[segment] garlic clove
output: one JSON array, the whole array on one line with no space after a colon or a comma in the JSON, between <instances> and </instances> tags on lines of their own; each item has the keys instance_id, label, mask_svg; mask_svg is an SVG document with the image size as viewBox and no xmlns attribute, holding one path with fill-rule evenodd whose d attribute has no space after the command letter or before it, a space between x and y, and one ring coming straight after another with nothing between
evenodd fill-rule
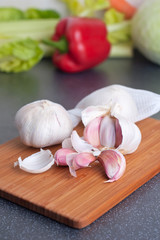
<instances>
[{"instance_id":1,"label":"garlic clove","mask_svg":"<svg viewBox=\"0 0 160 240\"><path fill-rule=\"evenodd\" d=\"M115 120L109 116L108 115L104 117L101 122L100 129L100 141L101 145L106 147L109 148L113 148L115 145L116 136L115 135Z\"/></svg>"},{"instance_id":2,"label":"garlic clove","mask_svg":"<svg viewBox=\"0 0 160 240\"><path fill-rule=\"evenodd\" d=\"M66 160L66 156L71 153L74 153L75 151L70 149L62 148L58 150L57 150L54 156L56 164L60 166L67 166Z\"/></svg>"},{"instance_id":3,"label":"garlic clove","mask_svg":"<svg viewBox=\"0 0 160 240\"><path fill-rule=\"evenodd\" d=\"M95 148L90 144L88 143L78 135L76 131L74 130L71 135L71 140L73 148L77 151L76 152L80 153L83 152L88 152L92 153L96 156L98 156L100 152L97 148Z\"/></svg>"},{"instance_id":4,"label":"garlic clove","mask_svg":"<svg viewBox=\"0 0 160 240\"><path fill-rule=\"evenodd\" d=\"M120 147L120 145L122 142L122 132L121 127L119 123L119 120L117 119L115 119L115 133L116 137L115 146L116 149L119 145Z\"/></svg>"},{"instance_id":5,"label":"garlic clove","mask_svg":"<svg viewBox=\"0 0 160 240\"><path fill-rule=\"evenodd\" d=\"M119 122L119 125L121 129L122 139L121 143L117 148L120 152L124 154L128 154L132 153L137 150L138 147L141 141L141 137L142 138L140 130L136 124L126 119L121 116L117 118Z\"/></svg>"},{"instance_id":6,"label":"garlic clove","mask_svg":"<svg viewBox=\"0 0 160 240\"><path fill-rule=\"evenodd\" d=\"M84 130L83 136L84 134L84 140L85 140L90 144L95 147L99 147L101 145L100 142L100 138L99 134L100 130L100 126L102 119L102 117L96 117L96 118L92 120L92 121L88 123Z\"/></svg>"},{"instance_id":7,"label":"garlic clove","mask_svg":"<svg viewBox=\"0 0 160 240\"><path fill-rule=\"evenodd\" d=\"M28 146L37 147L39 148L53 145L61 143L65 138L70 137L71 133L73 129L72 122L67 111L59 104L52 102L48 100L39 100L41 101L36 101L28 104L24 106L16 113L15 120L16 126L19 132L20 138L23 143Z\"/></svg>"},{"instance_id":8,"label":"garlic clove","mask_svg":"<svg viewBox=\"0 0 160 240\"><path fill-rule=\"evenodd\" d=\"M102 106L90 106L83 110L81 114L82 117L82 121L84 125L85 126L94 119L98 117L101 117L107 114L108 113L109 113L110 108L110 104Z\"/></svg>"},{"instance_id":9,"label":"garlic clove","mask_svg":"<svg viewBox=\"0 0 160 240\"><path fill-rule=\"evenodd\" d=\"M117 180L124 174L126 167L126 161L124 157L119 151L115 150L104 150L106 151L102 151L98 158L99 162L101 163L105 170L105 172L108 178L110 179L105 182L113 182Z\"/></svg>"},{"instance_id":10,"label":"garlic clove","mask_svg":"<svg viewBox=\"0 0 160 240\"><path fill-rule=\"evenodd\" d=\"M76 174L76 170L77 170L81 168L88 167L90 163L96 160L95 156L92 155L94 154L88 153L79 153L77 154L71 154L68 156L67 157L67 163L69 167L69 170L72 176L76 177L77 176Z\"/></svg>"},{"instance_id":11,"label":"garlic clove","mask_svg":"<svg viewBox=\"0 0 160 240\"><path fill-rule=\"evenodd\" d=\"M17 162L14 163L14 167L18 165L21 169L27 172L32 173L41 173L46 171L51 168L51 167L54 163L54 159L52 154L50 150L46 150L40 149L40 151L31 155L23 160L19 157Z\"/></svg>"}]
</instances>

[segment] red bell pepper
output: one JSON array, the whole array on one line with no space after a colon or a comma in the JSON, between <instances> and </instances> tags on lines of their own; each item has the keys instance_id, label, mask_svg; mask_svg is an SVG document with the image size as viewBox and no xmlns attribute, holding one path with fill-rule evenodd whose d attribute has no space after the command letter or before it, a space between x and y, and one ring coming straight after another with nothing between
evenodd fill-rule
<instances>
[{"instance_id":1,"label":"red bell pepper","mask_svg":"<svg viewBox=\"0 0 160 240\"><path fill-rule=\"evenodd\" d=\"M55 66L63 71L72 73L75 72L79 72L93 67L97 65L103 61L108 57L110 50L110 44L107 39L107 32L106 25L99 19L93 18L71 17L62 19L57 26L54 34L52 38L52 42L50 41L44 41L47 43L53 45L56 49L53 55L52 60Z\"/></svg>"}]
</instances>

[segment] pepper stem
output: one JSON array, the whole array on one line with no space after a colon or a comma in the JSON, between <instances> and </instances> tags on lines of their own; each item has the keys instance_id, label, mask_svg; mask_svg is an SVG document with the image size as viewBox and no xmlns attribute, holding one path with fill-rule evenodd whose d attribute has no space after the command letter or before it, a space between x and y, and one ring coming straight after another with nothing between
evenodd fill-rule
<instances>
[{"instance_id":1,"label":"pepper stem","mask_svg":"<svg viewBox=\"0 0 160 240\"><path fill-rule=\"evenodd\" d=\"M63 37L58 41L56 41L45 39L42 41L44 44L51 46L57 49L62 53L64 53L68 52L68 42L65 37Z\"/></svg>"}]
</instances>

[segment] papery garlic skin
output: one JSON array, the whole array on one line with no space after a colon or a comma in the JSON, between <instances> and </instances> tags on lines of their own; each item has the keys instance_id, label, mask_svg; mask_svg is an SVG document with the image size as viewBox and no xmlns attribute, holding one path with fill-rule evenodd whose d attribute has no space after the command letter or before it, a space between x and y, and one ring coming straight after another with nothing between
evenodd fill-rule
<instances>
[{"instance_id":1,"label":"papery garlic skin","mask_svg":"<svg viewBox=\"0 0 160 240\"><path fill-rule=\"evenodd\" d=\"M78 125L78 124L81 120L81 112L86 108L89 106L108 105L106 106L110 107L111 113L113 115L117 114L121 115L129 120L133 122L137 122L140 121L157 113L160 111L160 95L156 93L149 91L140 89L136 89L120 85L111 85L97 90L93 92L85 97L76 105L74 109L68 110L69 113L73 123L74 127ZM119 98L119 94L123 96Z\"/></svg>"},{"instance_id":2,"label":"papery garlic skin","mask_svg":"<svg viewBox=\"0 0 160 240\"><path fill-rule=\"evenodd\" d=\"M99 155L98 160L101 163L105 170L106 175L108 176L109 180L105 181L108 182L113 182L121 178L124 173L126 169L126 161L123 155L119 151L115 150L104 150L106 151L101 151L103 152Z\"/></svg>"},{"instance_id":3,"label":"papery garlic skin","mask_svg":"<svg viewBox=\"0 0 160 240\"><path fill-rule=\"evenodd\" d=\"M61 143L64 139L70 136L73 129L73 125L68 113L60 104L54 103L48 100L40 100L28 104L24 106L16 113L15 120L16 126L19 132L20 138L25 145L39 148L53 145Z\"/></svg>"},{"instance_id":4,"label":"papery garlic skin","mask_svg":"<svg viewBox=\"0 0 160 240\"><path fill-rule=\"evenodd\" d=\"M54 163L54 159L52 154L50 150L46 150L40 149L40 151L31 155L27 157L23 160L19 157L17 162L14 163L14 167L18 166L23 170L30 173L41 173L46 171L51 168L51 167Z\"/></svg>"},{"instance_id":5,"label":"papery garlic skin","mask_svg":"<svg viewBox=\"0 0 160 240\"><path fill-rule=\"evenodd\" d=\"M122 138L121 144L117 147L117 150L124 154L130 154L136 151L138 147L141 142L142 137L141 132L137 125L135 123L131 122L124 118L121 117L118 119L121 130Z\"/></svg>"},{"instance_id":6,"label":"papery garlic skin","mask_svg":"<svg viewBox=\"0 0 160 240\"><path fill-rule=\"evenodd\" d=\"M73 122L74 127L80 122L81 118L81 117L80 113L85 109L90 106L105 106L113 117L116 113L134 122L138 115L138 111L136 103L134 99L130 93L124 87L120 85L112 85L101 89L99 89L93 92L85 97L76 105L74 109L68 111Z\"/></svg>"}]
</instances>

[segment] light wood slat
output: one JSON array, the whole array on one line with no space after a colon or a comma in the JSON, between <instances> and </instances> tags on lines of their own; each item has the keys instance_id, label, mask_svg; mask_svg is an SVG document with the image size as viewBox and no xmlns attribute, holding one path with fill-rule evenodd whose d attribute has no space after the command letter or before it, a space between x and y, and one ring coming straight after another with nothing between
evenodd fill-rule
<instances>
[{"instance_id":1,"label":"light wood slat","mask_svg":"<svg viewBox=\"0 0 160 240\"><path fill-rule=\"evenodd\" d=\"M77 171L77 178L72 177L69 172L67 167L60 167L54 166L46 172L41 174L33 174L27 173L19 169L18 167L14 168L13 164L21 155L22 159L40 150L24 146L20 141L18 137L0 146L0 196L34 211L75 228L83 228L91 223L117 204L142 185L158 173L160 172L160 121L149 118L145 120L136 124L140 127L142 134L142 141L138 149L135 153L126 156L127 168L125 173L121 179L113 183L104 183L106 177L102 166L98 163L93 163L90 168L81 169ZM52 151L53 155L57 149L61 147L59 145L47 148ZM78 133L82 136L83 130L81 123L77 128Z\"/></svg>"}]
</instances>

